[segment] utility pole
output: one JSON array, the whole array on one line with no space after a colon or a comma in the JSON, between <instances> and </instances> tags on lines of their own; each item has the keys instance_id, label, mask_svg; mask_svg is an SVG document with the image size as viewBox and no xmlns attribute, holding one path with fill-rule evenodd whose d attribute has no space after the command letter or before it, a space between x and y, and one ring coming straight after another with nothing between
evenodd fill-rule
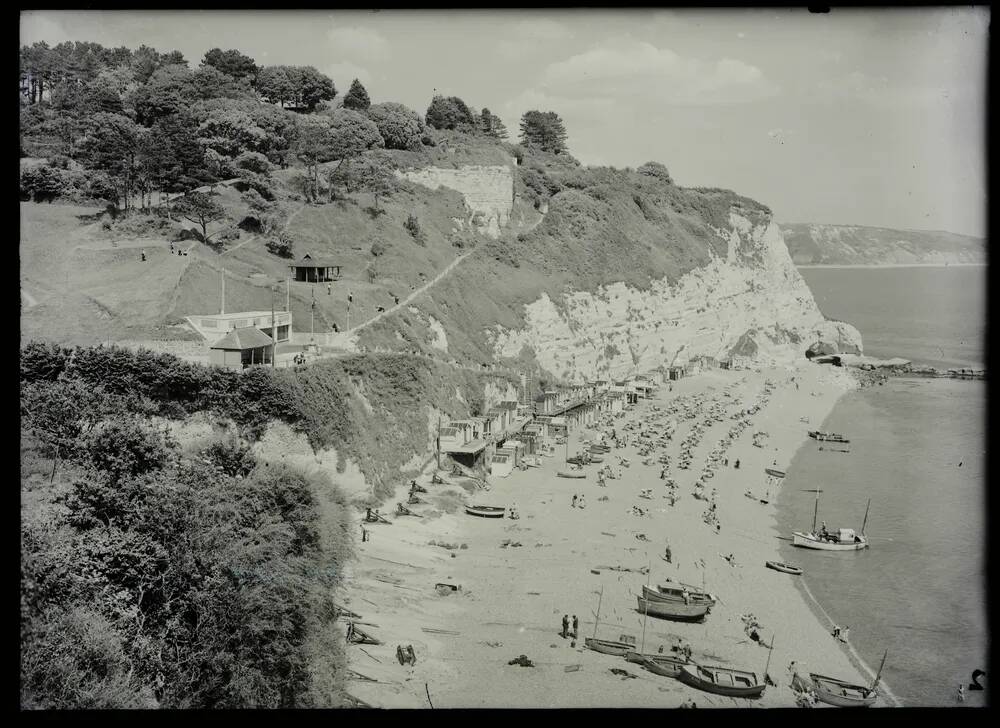
<instances>
[{"instance_id":1,"label":"utility pole","mask_svg":"<svg viewBox=\"0 0 1000 728\"><path fill-rule=\"evenodd\" d=\"M286 307L285 311L288 312L290 311L290 277L286 277Z\"/></svg>"},{"instance_id":2,"label":"utility pole","mask_svg":"<svg viewBox=\"0 0 1000 728\"><path fill-rule=\"evenodd\" d=\"M269 286L271 294L271 322L272 344L272 369L275 368L276 347L277 339L277 332L275 322L274 293L274 285Z\"/></svg>"},{"instance_id":3,"label":"utility pole","mask_svg":"<svg viewBox=\"0 0 1000 728\"><path fill-rule=\"evenodd\" d=\"M221 271L221 294L220 315L224 315L225 285L225 273L224 268Z\"/></svg>"},{"instance_id":4,"label":"utility pole","mask_svg":"<svg viewBox=\"0 0 1000 728\"><path fill-rule=\"evenodd\" d=\"M312 288L312 293L311 312L310 316L311 324L311 336L310 343L314 343L314 324L315 300L315 296L314 285Z\"/></svg>"}]
</instances>

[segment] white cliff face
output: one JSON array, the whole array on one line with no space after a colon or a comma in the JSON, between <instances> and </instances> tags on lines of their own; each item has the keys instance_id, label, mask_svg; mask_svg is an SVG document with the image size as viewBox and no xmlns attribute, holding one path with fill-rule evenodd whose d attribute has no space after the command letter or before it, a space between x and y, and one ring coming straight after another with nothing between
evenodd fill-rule
<instances>
[{"instance_id":1,"label":"white cliff face","mask_svg":"<svg viewBox=\"0 0 1000 728\"><path fill-rule=\"evenodd\" d=\"M468 222L485 234L493 238L499 237L501 229L509 223L513 202L513 168L506 165L489 166L465 166L459 169L431 167L414 171L396 171L399 177L433 189L443 186L458 191L463 195L470 212Z\"/></svg>"},{"instance_id":2,"label":"white cliff face","mask_svg":"<svg viewBox=\"0 0 1000 728\"><path fill-rule=\"evenodd\" d=\"M565 294L559 307L545 294L525 308L526 326L519 330L496 329L492 337L495 357L516 357L525 345L532 349L540 366L569 381L649 371L661 365L682 364L698 354L724 359L740 337L748 332L759 348L755 358L760 364L802 358L805 350L815 339L835 337L842 349L860 348L860 335L851 325L824 321L808 287L792 263L778 227L773 223L755 225L736 210L730 213L730 230L716 232L729 241L727 255L691 272L671 286L664 280L654 281L648 290L638 290L621 283L606 285L595 292L577 291Z\"/></svg>"}]
</instances>

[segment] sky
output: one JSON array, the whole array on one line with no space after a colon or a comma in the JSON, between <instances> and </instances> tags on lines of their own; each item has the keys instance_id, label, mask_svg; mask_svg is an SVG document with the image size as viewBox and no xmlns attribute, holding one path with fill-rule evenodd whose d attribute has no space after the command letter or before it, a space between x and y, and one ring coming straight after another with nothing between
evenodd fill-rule
<instances>
[{"instance_id":1,"label":"sky","mask_svg":"<svg viewBox=\"0 0 1000 728\"><path fill-rule=\"evenodd\" d=\"M520 116L527 110L556 111L565 122L570 152L585 165L637 166L647 161L663 162L679 185L728 188L769 205L780 223L805 222L953 232L984 237L986 228L986 165L985 128L989 8L836 9L825 15L797 9L465 11L43 11L21 13L21 42L95 41L104 45L180 50L194 67L211 47L237 48L262 64L312 65L331 77L341 95L357 77L375 102L395 100L423 113L434 93L459 96L474 109L488 108L503 119L514 141Z\"/></svg>"}]
</instances>

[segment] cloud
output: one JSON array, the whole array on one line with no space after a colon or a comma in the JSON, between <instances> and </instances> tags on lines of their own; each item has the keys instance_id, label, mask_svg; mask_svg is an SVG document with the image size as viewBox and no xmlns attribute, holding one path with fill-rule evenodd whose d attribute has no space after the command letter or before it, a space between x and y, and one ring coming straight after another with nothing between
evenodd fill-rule
<instances>
[{"instance_id":1,"label":"cloud","mask_svg":"<svg viewBox=\"0 0 1000 728\"><path fill-rule=\"evenodd\" d=\"M543 19L539 20L522 20L513 25L510 32L513 37L500 40L497 45L497 52L504 60L517 60L526 54L545 49L546 44L567 40L573 37L573 33L564 25L552 20Z\"/></svg>"},{"instance_id":2,"label":"cloud","mask_svg":"<svg viewBox=\"0 0 1000 728\"><path fill-rule=\"evenodd\" d=\"M21 13L20 22L21 45L30 45L35 42L44 41L51 46L70 39L60 24L43 13L26 11Z\"/></svg>"},{"instance_id":3,"label":"cloud","mask_svg":"<svg viewBox=\"0 0 1000 728\"><path fill-rule=\"evenodd\" d=\"M369 71L363 67L359 66L347 61L329 64L323 69L323 73L333 79L339 95L346 94L352 81L356 78L367 88L371 84L372 77Z\"/></svg>"},{"instance_id":4,"label":"cloud","mask_svg":"<svg viewBox=\"0 0 1000 728\"><path fill-rule=\"evenodd\" d=\"M550 65L542 72L540 85L543 90L568 97L600 95L621 98L653 98L658 102L670 105L704 105L748 102L778 94L779 88L764 76L760 69L737 59L725 58L709 61L682 56L669 49L657 47L647 42L638 42L626 38L598 45L584 52Z\"/></svg>"},{"instance_id":5,"label":"cloud","mask_svg":"<svg viewBox=\"0 0 1000 728\"><path fill-rule=\"evenodd\" d=\"M379 33L373 30L358 26L335 27L328 31L327 36L328 43L339 58L369 61L385 61L391 57L391 47L387 39Z\"/></svg>"},{"instance_id":6,"label":"cloud","mask_svg":"<svg viewBox=\"0 0 1000 728\"><path fill-rule=\"evenodd\" d=\"M840 103L852 101L860 101L878 106L894 108L901 106L925 106L945 103L956 102L961 98L975 97L976 88L957 86L953 88L907 83L894 83L884 76L873 76L856 70L852 73L818 82L815 86L814 97L828 103Z\"/></svg>"}]
</instances>

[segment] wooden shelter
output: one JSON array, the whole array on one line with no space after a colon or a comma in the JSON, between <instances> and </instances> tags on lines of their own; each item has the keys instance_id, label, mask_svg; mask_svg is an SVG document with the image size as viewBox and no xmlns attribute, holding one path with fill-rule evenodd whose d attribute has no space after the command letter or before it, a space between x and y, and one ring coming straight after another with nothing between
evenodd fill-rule
<instances>
[{"instance_id":1,"label":"wooden shelter","mask_svg":"<svg viewBox=\"0 0 1000 728\"><path fill-rule=\"evenodd\" d=\"M295 281L304 282L327 282L339 280L341 276L341 265L328 259L314 258L310 253L306 253L299 261L289 265Z\"/></svg>"}]
</instances>

